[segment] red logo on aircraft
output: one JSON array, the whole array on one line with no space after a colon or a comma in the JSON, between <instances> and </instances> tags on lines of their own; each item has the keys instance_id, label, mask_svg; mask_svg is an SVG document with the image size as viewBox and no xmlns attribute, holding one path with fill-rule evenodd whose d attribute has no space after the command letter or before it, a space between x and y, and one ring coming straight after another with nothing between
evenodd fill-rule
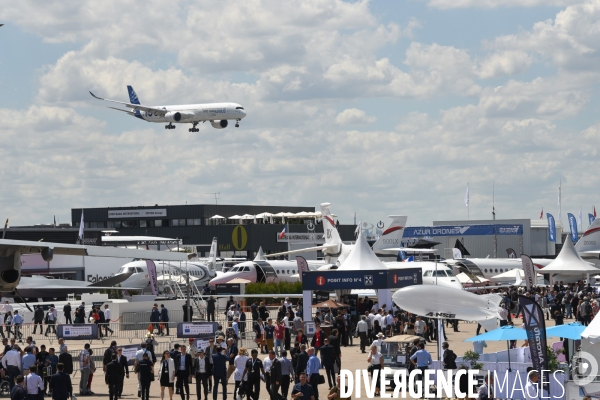
<instances>
[{"instance_id":1,"label":"red logo on aircraft","mask_svg":"<svg viewBox=\"0 0 600 400\"><path fill-rule=\"evenodd\" d=\"M336 225L332 218L328 216L324 216L324 218L325 218L329 221L331 225L335 227Z\"/></svg>"},{"instance_id":2,"label":"red logo on aircraft","mask_svg":"<svg viewBox=\"0 0 600 400\"><path fill-rule=\"evenodd\" d=\"M326 280L323 276L319 276L316 278L316 282L318 286L324 286L326 282Z\"/></svg>"},{"instance_id":3,"label":"red logo on aircraft","mask_svg":"<svg viewBox=\"0 0 600 400\"><path fill-rule=\"evenodd\" d=\"M386 235L395 231L402 229L404 229L404 227L400 226L394 226L396 227L391 227L384 231L382 235Z\"/></svg>"},{"instance_id":4,"label":"red logo on aircraft","mask_svg":"<svg viewBox=\"0 0 600 400\"><path fill-rule=\"evenodd\" d=\"M394 284L397 284L398 282L398 278L396 274L394 274L393 279Z\"/></svg>"},{"instance_id":5,"label":"red logo on aircraft","mask_svg":"<svg viewBox=\"0 0 600 400\"><path fill-rule=\"evenodd\" d=\"M593 229L588 229L583 235L582 237L584 237L596 232L600 231L600 228L591 228Z\"/></svg>"}]
</instances>

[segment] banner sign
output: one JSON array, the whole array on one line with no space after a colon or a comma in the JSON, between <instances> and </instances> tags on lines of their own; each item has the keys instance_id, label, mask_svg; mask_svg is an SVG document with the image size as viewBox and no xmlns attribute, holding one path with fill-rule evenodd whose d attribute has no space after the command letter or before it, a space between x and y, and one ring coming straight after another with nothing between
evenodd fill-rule
<instances>
[{"instance_id":1,"label":"banner sign","mask_svg":"<svg viewBox=\"0 0 600 400\"><path fill-rule=\"evenodd\" d=\"M572 242L575 243L578 241L578 234L577 223L576 219L574 215L570 213L568 213L568 220L570 228Z\"/></svg>"},{"instance_id":2,"label":"banner sign","mask_svg":"<svg viewBox=\"0 0 600 400\"><path fill-rule=\"evenodd\" d=\"M537 280L536 276L535 267L530 257L526 255L521 255L521 258L524 274L527 290L530 291L532 287L536 284Z\"/></svg>"},{"instance_id":3,"label":"banner sign","mask_svg":"<svg viewBox=\"0 0 600 400\"><path fill-rule=\"evenodd\" d=\"M150 283L151 289L154 296L158 295L158 288L157 275L156 266L152 260L146 260L147 267L148 271L148 276Z\"/></svg>"},{"instance_id":4,"label":"banner sign","mask_svg":"<svg viewBox=\"0 0 600 400\"><path fill-rule=\"evenodd\" d=\"M281 231L275 235L277 235L277 242L301 242L320 243L324 243L324 233L316 233L312 232L304 233L292 233L286 232L281 235Z\"/></svg>"},{"instance_id":5,"label":"banner sign","mask_svg":"<svg viewBox=\"0 0 600 400\"><path fill-rule=\"evenodd\" d=\"M556 242L556 231L555 220L553 216L549 213L547 213L548 225L548 240L552 242Z\"/></svg>"},{"instance_id":6,"label":"banner sign","mask_svg":"<svg viewBox=\"0 0 600 400\"><path fill-rule=\"evenodd\" d=\"M300 275L299 276L300 278L300 282L302 282L302 272L307 271L309 271L309 267L308 263L304 257L300 256L296 256L297 268Z\"/></svg>"},{"instance_id":7,"label":"banner sign","mask_svg":"<svg viewBox=\"0 0 600 400\"><path fill-rule=\"evenodd\" d=\"M216 284L215 287L217 296L238 295L242 294L241 293L241 285L239 284Z\"/></svg>"},{"instance_id":8,"label":"banner sign","mask_svg":"<svg viewBox=\"0 0 600 400\"><path fill-rule=\"evenodd\" d=\"M128 366L133 366L135 362L136 356L136 352L141 349L141 345L126 345L122 346L117 346L117 347L122 349L122 356L125 356L127 359Z\"/></svg>"},{"instance_id":9,"label":"banner sign","mask_svg":"<svg viewBox=\"0 0 600 400\"><path fill-rule=\"evenodd\" d=\"M589 213L588 216L589 221L589 225L590 225L594 222L595 218L593 214Z\"/></svg>"},{"instance_id":10,"label":"banner sign","mask_svg":"<svg viewBox=\"0 0 600 400\"><path fill-rule=\"evenodd\" d=\"M417 227L406 227L403 235L403 239L414 237L459 236L513 235L523 235L523 225L489 224L482 225L449 226Z\"/></svg>"},{"instance_id":11,"label":"banner sign","mask_svg":"<svg viewBox=\"0 0 600 400\"><path fill-rule=\"evenodd\" d=\"M342 271L338 270L326 271L302 271L302 286L303 290L324 290L328 291L340 289L375 289L400 288L417 284L422 284L422 273L421 268L406 268L408 269L386 270L374 270Z\"/></svg>"},{"instance_id":12,"label":"banner sign","mask_svg":"<svg viewBox=\"0 0 600 400\"><path fill-rule=\"evenodd\" d=\"M136 218L159 217L167 217L167 209L134 209L132 210L108 210L108 218Z\"/></svg>"},{"instance_id":13,"label":"banner sign","mask_svg":"<svg viewBox=\"0 0 600 400\"><path fill-rule=\"evenodd\" d=\"M204 338L208 337L213 336L218 327L218 322L182 322L177 324L177 338Z\"/></svg>"},{"instance_id":14,"label":"banner sign","mask_svg":"<svg viewBox=\"0 0 600 400\"><path fill-rule=\"evenodd\" d=\"M524 328L527 333L531 358L533 369L537 370L540 374L540 381L545 383L544 389L548 392L547 382L549 382L548 371L547 344L545 322L543 310L532 297L519 296L519 301L523 314Z\"/></svg>"},{"instance_id":15,"label":"banner sign","mask_svg":"<svg viewBox=\"0 0 600 400\"><path fill-rule=\"evenodd\" d=\"M62 324L57 326L57 337L60 338L75 340L83 340L98 339L98 324L86 324L68 325Z\"/></svg>"}]
</instances>

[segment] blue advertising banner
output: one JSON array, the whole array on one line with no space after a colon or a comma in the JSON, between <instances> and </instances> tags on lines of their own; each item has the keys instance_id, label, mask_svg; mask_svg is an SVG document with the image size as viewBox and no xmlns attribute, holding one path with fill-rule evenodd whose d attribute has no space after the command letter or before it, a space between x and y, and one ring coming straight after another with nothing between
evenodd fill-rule
<instances>
[{"instance_id":1,"label":"blue advertising banner","mask_svg":"<svg viewBox=\"0 0 600 400\"><path fill-rule=\"evenodd\" d=\"M540 382L544 382L544 389L548 392L547 384L549 383L548 374L547 342L544 313L541 307L532 297L518 296L523 315L524 328L527 333L532 364L534 370L537 370L540 375Z\"/></svg>"},{"instance_id":2,"label":"blue advertising banner","mask_svg":"<svg viewBox=\"0 0 600 400\"><path fill-rule=\"evenodd\" d=\"M61 324L57 326L57 337L66 339L75 340L85 340L98 339L98 324L83 324L71 325Z\"/></svg>"},{"instance_id":3,"label":"blue advertising banner","mask_svg":"<svg viewBox=\"0 0 600 400\"><path fill-rule=\"evenodd\" d=\"M556 231L555 220L553 216L549 213L547 213L548 225L548 240L552 242L556 242Z\"/></svg>"},{"instance_id":4,"label":"blue advertising banner","mask_svg":"<svg viewBox=\"0 0 600 400\"><path fill-rule=\"evenodd\" d=\"M324 290L328 291L340 289L373 289L400 288L417 284L422 284L422 275L421 268L407 268L407 269L360 271L341 271L337 270L327 271L302 271L302 286L303 290Z\"/></svg>"},{"instance_id":5,"label":"blue advertising banner","mask_svg":"<svg viewBox=\"0 0 600 400\"><path fill-rule=\"evenodd\" d=\"M575 243L578 241L578 236L577 221L574 215L570 213L568 213L568 220L570 228L572 242Z\"/></svg>"},{"instance_id":6,"label":"blue advertising banner","mask_svg":"<svg viewBox=\"0 0 600 400\"><path fill-rule=\"evenodd\" d=\"M445 226L413 227L406 227L402 238L420 237L451 236L459 236L500 235L523 235L523 225L492 224L488 224L484 225Z\"/></svg>"},{"instance_id":7,"label":"blue advertising banner","mask_svg":"<svg viewBox=\"0 0 600 400\"><path fill-rule=\"evenodd\" d=\"M595 218L593 214L589 213L588 216L589 221L589 225L590 225L594 222Z\"/></svg>"}]
</instances>

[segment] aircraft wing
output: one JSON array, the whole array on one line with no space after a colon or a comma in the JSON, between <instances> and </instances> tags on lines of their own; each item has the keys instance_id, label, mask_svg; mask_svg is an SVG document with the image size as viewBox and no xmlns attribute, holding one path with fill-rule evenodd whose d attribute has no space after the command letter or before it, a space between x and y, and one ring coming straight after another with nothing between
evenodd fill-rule
<instances>
[{"instance_id":1,"label":"aircraft wing","mask_svg":"<svg viewBox=\"0 0 600 400\"><path fill-rule=\"evenodd\" d=\"M96 282L88 285L87 287L113 287L121 283L130 277L134 273L122 273L107 279Z\"/></svg>"},{"instance_id":2,"label":"aircraft wing","mask_svg":"<svg viewBox=\"0 0 600 400\"><path fill-rule=\"evenodd\" d=\"M161 108L144 106L139 104L134 104L108 99L101 98L95 95L90 91L89 93L95 98L101 100L112 102L124 105L129 108L133 109L135 111L137 110L151 112L156 115L160 116L164 116L167 112L167 111Z\"/></svg>"},{"instance_id":3,"label":"aircraft wing","mask_svg":"<svg viewBox=\"0 0 600 400\"><path fill-rule=\"evenodd\" d=\"M95 246L75 245L47 242L40 242L0 239L0 255L8 256L16 253L27 254L42 254L43 258L47 261L51 260L53 254L103 257L113 257L146 259L170 261L188 261L188 253L148 250L144 250L130 249L106 246Z\"/></svg>"},{"instance_id":4,"label":"aircraft wing","mask_svg":"<svg viewBox=\"0 0 600 400\"><path fill-rule=\"evenodd\" d=\"M395 254L401 251L403 251L407 253L433 253L437 251L436 249L426 249L412 248L408 247L410 248L389 248L379 249L378 248L377 253L391 253Z\"/></svg>"},{"instance_id":5,"label":"aircraft wing","mask_svg":"<svg viewBox=\"0 0 600 400\"><path fill-rule=\"evenodd\" d=\"M18 294L24 298L57 297L66 297L67 294L97 293L101 290L139 290L139 288L113 287L109 281L113 278L102 281L95 284L86 284L86 282L80 281L60 279L48 279L44 277L36 276L32 277L21 277L20 281L17 287Z\"/></svg>"},{"instance_id":6,"label":"aircraft wing","mask_svg":"<svg viewBox=\"0 0 600 400\"><path fill-rule=\"evenodd\" d=\"M124 110L119 108L113 107L106 107L108 108L124 112L129 114L130 115L135 116L135 113L129 110Z\"/></svg>"},{"instance_id":7,"label":"aircraft wing","mask_svg":"<svg viewBox=\"0 0 600 400\"><path fill-rule=\"evenodd\" d=\"M269 258L276 257L284 255L302 253L310 251L320 251L331 248L337 248L339 244L333 244L329 245L325 244L321 246L319 246L306 248L294 250L283 252L264 255L265 258Z\"/></svg>"}]
</instances>

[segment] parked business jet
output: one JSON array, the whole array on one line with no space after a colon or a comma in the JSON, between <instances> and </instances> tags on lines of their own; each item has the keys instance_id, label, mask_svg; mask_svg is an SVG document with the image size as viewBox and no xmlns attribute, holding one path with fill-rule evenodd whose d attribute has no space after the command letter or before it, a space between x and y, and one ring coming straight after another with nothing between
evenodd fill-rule
<instances>
[{"instance_id":1,"label":"parked business jet","mask_svg":"<svg viewBox=\"0 0 600 400\"><path fill-rule=\"evenodd\" d=\"M186 276L188 271L196 286L201 287L217 276L216 272L212 270L206 265L196 262L183 262L179 263L161 262L155 262L158 277L159 276L173 276L174 279L180 277ZM148 269L146 261L134 261L123 265L115 275L117 277L122 274L131 274L131 276L121 283L124 286L141 290L146 289L150 284Z\"/></svg>"},{"instance_id":2,"label":"parked business jet","mask_svg":"<svg viewBox=\"0 0 600 400\"><path fill-rule=\"evenodd\" d=\"M109 108L125 112L132 116L142 119L146 121L159 123L168 122L164 129L175 129L174 123L191 123L192 127L188 132L197 132L200 130L196 126L201 122L209 121L214 129L222 129L228 127L228 120L236 120L235 126L239 128L239 122L247 115L244 109L240 104L234 103L216 103L177 105L163 106L145 106L141 105L139 99L132 86L127 86L130 99L130 103L123 102L99 97L90 92L93 97L97 99L121 104L129 108L128 110L112 107L107 107Z\"/></svg>"}]
</instances>

